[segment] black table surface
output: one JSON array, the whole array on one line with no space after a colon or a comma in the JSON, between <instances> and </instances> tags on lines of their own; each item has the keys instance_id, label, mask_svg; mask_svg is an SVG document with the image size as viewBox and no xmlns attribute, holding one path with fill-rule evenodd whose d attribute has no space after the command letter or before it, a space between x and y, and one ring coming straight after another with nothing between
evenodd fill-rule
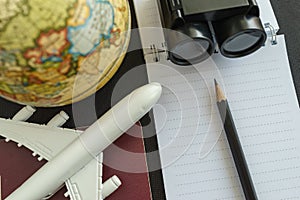
<instances>
[{"instance_id":1,"label":"black table surface","mask_svg":"<svg viewBox=\"0 0 300 200\"><path fill-rule=\"evenodd\" d=\"M122 93L126 94L135 88L148 82L141 48L138 49L127 54L122 65L112 79L100 90L93 96L74 104L60 107L46 108L37 108L37 112L28 120L31 122L45 124L57 113L61 110L66 111L70 117L70 119L65 125L65 127L74 128L76 127L87 126L93 123L95 119L95 115L99 117L109 109L121 97L112 99L114 88L119 85L120 80L122 80L122 85L127 87L122 87ZM276 15L280 28L279 34L285 34L289 58L292 74L298 98L300 97L300 31L300 0L270 0ZM155 171L150 173L150 180L152 189L153 199L158 200L165 199L163 184L160 171ZM7 101L0 97L0 116L4 118L10 118L23 106ZM142 122L145 125L144 130L145 135L153 133L154 127L153 123L148 123L152 121L153 117L151 114L143 119ZM155 137L146 137L145 144L147 151L155 151L157 148L156 138ZM135 35L131 40L130 45L141 46L139 38ZM134 28L138 26L133 11L132 26ZM124 74L128 74L129 71L131 73L130 77L135 77L128 80L124 80ZM148 162L148 165L156 165L160 163L153 163L153 158L151 158L151 162ZM132 12L133 10L132 0L129 0L131 7ZM75 106L77 112L72 112Z\"/></svg>"},{"instance_id":2,"label":"black table surface","mask_svg":"<svg viewBox=\"0 0 300 200\"><path fill-rule=\"evenodd\" d=\"M300 45L300 23L299 25L300 17L300 1L294 0L271 0L271 3L275 12L280 28L279 34L283 34L285 35L288 53L289 60L296 91L297 93L298 99L300 99Z\"/></svg>"}]
</instances>

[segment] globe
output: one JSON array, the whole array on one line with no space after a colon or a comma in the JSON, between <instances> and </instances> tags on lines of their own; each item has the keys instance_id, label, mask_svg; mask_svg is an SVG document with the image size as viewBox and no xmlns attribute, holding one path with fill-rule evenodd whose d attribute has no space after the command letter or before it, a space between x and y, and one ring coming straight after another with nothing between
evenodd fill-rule
<instances>
[{"instance_id":1,"label":"globe","mask_svg":"<svg viewBox=\"0 0 300 200\"><path fill-rule=\"evenodd\" d=\"M127 0L0 0L0 96L8 100L22 104L40 107L62 106L79 101L93 94L108 82L121 65L129 43L130 17L130 12Z\"/></svg>"}]
</instances>

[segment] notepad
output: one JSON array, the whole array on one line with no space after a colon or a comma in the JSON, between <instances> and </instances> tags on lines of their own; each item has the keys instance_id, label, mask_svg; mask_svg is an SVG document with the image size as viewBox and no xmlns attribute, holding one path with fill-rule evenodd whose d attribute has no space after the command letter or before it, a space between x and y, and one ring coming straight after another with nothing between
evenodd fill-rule
<instances>
[{"instance_id":1,"label":"notepad","mask_svg":"<svg viewBox=\"0 0 300 200\"><path fill-rule=\"evenodd\" d=\"M257 193L259 199L282 199L300 199L300 144L299 109L289 66L284 36L277 36L277 45L272 45L269 39L264 47L253 54L242 58L228 59L219 54L214 54L212 58L194 67L186 68L176 66L165 60L156 63L147 53L145 57L149 80L160 82L164 87L162 96L158 104L154 109L154 116L167 200L180 200L184 199L195 200L203 199L208 200L234 200L244 199L242 190L227 141L224 134L215 101L214 78L220 83L225 92L228 99ZM153 11L145 9L143 13L137 11L139 27L159 26L159 20L156 15L150 16ZM268 1L258 1L259 5L264 8L262 16L263 22L271 22L276 33L278 25ZM147 48L153 41L145 30L141 35L143 47ZM135 3L142 7L155 7L155 1L144 0ZM159 43L164 41L160 34L154 41Z\"/></svg>"},{"instance_id":2,"label":"notepad","mask_svg":"<svg viewBox=\"0 0 300 200\"><path fill-rule=\"evenodd\" d=\"M164 64L154 63L148 65L149 80L162 83L164 87L163 94L158 106L154 110L154 114L167 199L208 199L244 199L243 194L228 145L223 133L216 106L213 81L214 77L221 82L228 98L249 166L258 195L259 199L296 199L300 197L300 151L299 146L300 142L298 121L299 117L297 100L293 85L287 58L284 37L279 35L277 45L268 44L256 53L241 59L232 60L219 55L214 55L212 60L189 69L172 66L168 61Z\"/></svg>"}]
</instances>

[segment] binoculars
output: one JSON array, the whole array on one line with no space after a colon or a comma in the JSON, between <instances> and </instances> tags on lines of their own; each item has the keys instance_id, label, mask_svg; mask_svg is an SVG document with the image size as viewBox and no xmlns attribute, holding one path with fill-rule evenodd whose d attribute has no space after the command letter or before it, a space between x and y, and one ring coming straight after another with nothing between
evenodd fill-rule
<instances>
[{"instance_id":1,"label":"binoculars","mask_svg":"<svg viewBox=\"0 0 300 200\"><path fill-rule=\"evenodd\" d=\"M165 30L164 32L169 53L169 59L174 63L180 65L189 65L199 63L208 58L216 49L217 44L220 53L226 57L233 58L245 56L252 53L260 48L265 43L267 36L265 32L261 21L259 17L259 8L255 0L157 0L159 7L163 26Z\"/></svg>"}]
</instances>

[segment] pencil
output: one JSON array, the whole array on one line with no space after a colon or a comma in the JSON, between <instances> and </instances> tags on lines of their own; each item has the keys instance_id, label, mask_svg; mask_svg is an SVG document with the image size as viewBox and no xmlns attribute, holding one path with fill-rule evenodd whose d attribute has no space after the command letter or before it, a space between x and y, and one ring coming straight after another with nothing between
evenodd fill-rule
<instances>
[{"instance_id":1,"label":"pencil","mask_svg":"<svg viewBox=\"0 0 300 200\"><path fill-rule=\"evenodd\" d=\"M233 119L229 106L227 99L222 90L218 84L216 80L215 81L215 85L217 100L217 104L222 121L224 126L224 130L229 144L234 161L239 177L246 200L258 200L255 190L253 182L251 178L251 175L249 171L245 157L237 132Z\"/></svg>"}]
</instances>

